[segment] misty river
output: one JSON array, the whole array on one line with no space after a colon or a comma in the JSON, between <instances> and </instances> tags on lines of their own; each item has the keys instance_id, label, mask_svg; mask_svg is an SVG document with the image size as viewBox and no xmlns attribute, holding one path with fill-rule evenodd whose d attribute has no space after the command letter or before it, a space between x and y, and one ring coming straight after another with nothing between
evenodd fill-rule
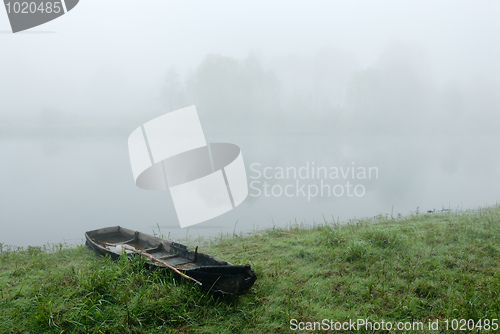
<instances>
[{"instance_id":1,"label":"misty river","mask_svg":"<svg viewBox=\"0 0 500 334\"><path fill-rule=\"evenodd\" d=\"M255 136L247 134L223 133L206 137L209 142L229 142L240 146L245 162L250 194L243 203L228 213L197 225L180 229L169 191L146 191L135 186L130 167L126 133L108 134L62 134L0 137L0 153L2 160L0 167L0 220L1 224L0 243L21 246L55 243L83 244L85 231L107 226L120 225L147 233L160 232L171 239L182 240L186 238L209 237L237 233L245 233L272 227L300 223L311 225L328 221L345 222L351 219L387 214L394 217L419 212L466 209L497 203L500 183L500 156L491 150L500 138L494 135L447 136L443 135L378 135L288 134Z\"/></svg>"}]
</instances>

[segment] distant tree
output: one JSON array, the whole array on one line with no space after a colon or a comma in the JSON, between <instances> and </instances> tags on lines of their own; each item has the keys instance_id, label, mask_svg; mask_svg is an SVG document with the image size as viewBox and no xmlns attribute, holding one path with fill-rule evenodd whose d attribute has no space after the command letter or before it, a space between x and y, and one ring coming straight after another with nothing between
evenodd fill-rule
<instances>
[{"instance_id":1,"label":"distant tree","mask_svg":"<svg viewBox=\"0 0 500 334\"><path fill-rule=\"evenodd\" d=\"M197 106L205 110L212 115L217 115L226 113L229 109L238 107L238 91L240 91L238 79L238 63L235 59L218 55L208 55L204 60L191 74L186 83L189 96Z\"/></svg>"},{"instance_id":2,"label":"distant tree","mask_svg":"<svg viewBox=\"0 0 500 334\"><path fill-rule=\"evenodd\" d=\"M350 83L345 97L347 113L344 120L349 131L366 130L372 128L380 128L380 118L383 113L382 110L386 110L384 88L382 80L382 75L379 70L372 68L362 70L358 71L352 75Z\"/></svg>"},{"instance_id":3,"label":"distant tree","mask_svg":"<svg viewBox=\"0 0 500 334\"><path fill-rule=\"evenodd\" d=\"M352 75L346 96L347 115L346 120L352 130L357 130L373 132L391 132L406 133L410 131L417 132L426 130L427 123L432 122L432 102L434 91L431 78L425 58L425 54L421 54L416 50L406 45L398 43L389 45L378 61L377 66L358 71Z\"/></svg>"},{"instance_id":4,"label":"distant tree","mask_svg":"<svg viewBox=\"0 0 500 334\"><path fill-rule=\"evenodd\" d=\"M372 68L361 70L353 74L348 91L346 95L347 104L351 107L357 109L373 109L378 107L381 102L380 100L382 96L382 80L380 71Z\"/></svg>"},{"instance_id":5,"label":"distant tree","mask_svg":"<svg viewBox=\"0 0 500 334\"><path fill-rule=\"evenodd\" d=\"M358 66L355 57L336 48L326 47L312 55L302 56L291 54L274 59L273 67L278 75L283 86L280 93L281 105L281 120L293 127L307 128L312 131L337 131L341 125L339 121L343 113L346 91L353 73Z\"/></svg>"},{"instance_id":6,"label":"distant tree","mask_svg":"<svg viewBox=\"0 0 500 334\"><path fill-rule=\"evenodd\" d=\"M186 100L184 88L179 75L174 66L171 66L167 71L165 76L163 88L162 90L163 94L162 94L166 101L168 111L172 111L182 107L186 106Z\"/></svg>"},{"instance_id":7,"label":"distant tree","mask_svg":"<svg viewBox=\"0 0 500 334\"><path fill-rule=\"evenodd\" d=\"M216 116L219 122L225 122L249 125L264 122L274 109L279 107L279 81L271 71L266 71L257 57L252 55L248 56L245 60L240 61L233 58L219 55L208 55L203 61L191 74L186 83L187 90L189 98L201 109L211 115Z\"/></svg>"}]
</instances>

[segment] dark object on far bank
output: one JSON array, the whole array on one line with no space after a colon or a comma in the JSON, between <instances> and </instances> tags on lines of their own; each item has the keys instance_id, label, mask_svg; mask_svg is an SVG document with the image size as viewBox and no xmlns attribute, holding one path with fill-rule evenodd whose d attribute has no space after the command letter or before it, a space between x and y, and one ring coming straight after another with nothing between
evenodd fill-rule
<instances>
[{"instance_id":1,"label":"dark object on far bank","mask_svg":"<svg viewBox=\"0 0 500 334\"><path fill-rule=\"evenodd\" d=\"M86 245L101 255L108 255L115 260L123 254L139 254L149 259L148 265L172 272L178 277L183 277L202 287L203 289L224 294L239 295L246 293L251 287L257 278L255 273L249 265L235 265L210 255L197 252L198 246L194 252L190 250L184 245L121 227L116 226L85 232Z\"/></svg>"}]
</instances>

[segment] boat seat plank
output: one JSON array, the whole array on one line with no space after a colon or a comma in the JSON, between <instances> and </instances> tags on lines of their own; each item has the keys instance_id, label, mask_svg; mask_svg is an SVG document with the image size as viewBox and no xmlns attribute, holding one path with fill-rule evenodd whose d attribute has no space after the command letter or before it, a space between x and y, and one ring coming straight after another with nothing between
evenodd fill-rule
<instances>
[{"instance_id":1,"label":"boat seat plank","mask_svg":"<svg viewBox=\"0 0 500 334\"><path fill-rule=\"evenodd\" d=\"M163 243L161 243L156 246L151 248L144 249L143 251L151 254L155 253L156 250L157 253L162 251Z\"/></svg>"},{"instance_id":2,"label":"boat seat plank","mask_svg":"<svg viewBox=\"0 0 500 334\"><path fill-rule=\"evenodd\" d=\"M161 260L173 266L182 265L192 262L192 260L185 258L176 256L166 260Z\"/></svg>"},{"instance_id":3,"label":"boat seat plank","mask_svg":"<svg viewBox=\"0 0 500 334\"><path fill-rule=\"evenodd\" d=\"M174 258L180 256L177 254L171 254L163 252L161 253L155 253L151 254L151 255L160 260L165 261L163 260ZM160 254L159 256L156 254Z\"/></svg>"}]
</instances>

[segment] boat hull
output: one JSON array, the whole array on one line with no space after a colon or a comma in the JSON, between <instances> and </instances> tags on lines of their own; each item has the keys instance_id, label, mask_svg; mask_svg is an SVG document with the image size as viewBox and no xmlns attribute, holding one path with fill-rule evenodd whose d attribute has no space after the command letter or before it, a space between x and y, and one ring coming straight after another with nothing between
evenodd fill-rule
<instances>
[{"instance_id":1,"label":"boat hull","mask_svg":"<svg viewBox=\"0 0 500 334\"><path fill-rule=\"evenodd\" d=\"M235 265L213 256L195 251L189 250L186 246L171 241L118 226L114 226L86 232L86 245L100 255L109 256L115 260L124 255L141 254L148 257L147 267L158 268L172 273L176 276L181 276L198 284L205 290L233 295L239 295L247 293L257 278L255 273L249 265Z\"/></svg>"}]
</instances>

